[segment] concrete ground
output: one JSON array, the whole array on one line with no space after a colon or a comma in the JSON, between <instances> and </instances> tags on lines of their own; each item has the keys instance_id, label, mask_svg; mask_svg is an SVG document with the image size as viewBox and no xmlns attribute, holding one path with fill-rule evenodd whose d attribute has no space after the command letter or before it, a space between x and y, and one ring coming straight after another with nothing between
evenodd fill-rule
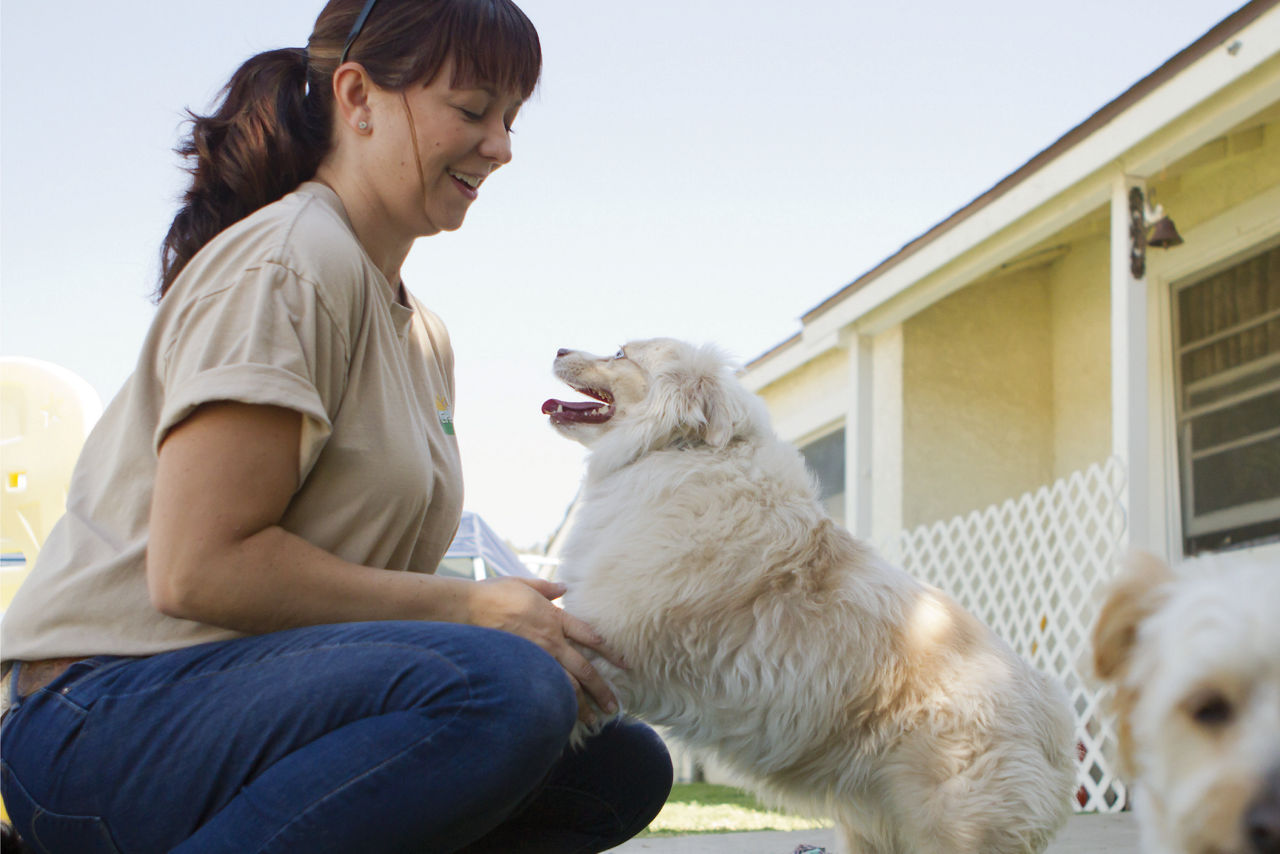
<instances>
[{"instance_id":1,"label":"concrete ground","mask_svg":"<svg viewBox=\"0 0 1280 854\"><path fill-rule=\"evenodd\" d=\"M634 839L611 850L611 854L791 854L800 843L826 847L834 851L835 841L834 831L830 829L778 832L750 832L716 835L699 835ZM1138 830L1131 813L1089 814L1073 816L1063 831L1049 848L1046 854L1138 854Z\"/></svg>"}]
</instances>

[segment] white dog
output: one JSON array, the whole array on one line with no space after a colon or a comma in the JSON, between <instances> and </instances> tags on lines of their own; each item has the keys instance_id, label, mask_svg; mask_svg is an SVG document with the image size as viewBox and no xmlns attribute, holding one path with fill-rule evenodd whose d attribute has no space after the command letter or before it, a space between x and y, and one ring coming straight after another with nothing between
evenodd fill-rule
<instances>
[{"instance_id":1,"label":"white dog","mask_svg":"<svg viewBox=\"0 0 1280 854\"><path fill-rule=\"evenodd\" d=\"M565 608L596 626L631 666L626 672L596 661L629 712L663 726L688 745L709 750L765 798L809 814L835 817L846 854L1025 854L1042 851L1066 818L1074 785L1072 723L1062 692L944 594L891 567L826 516L799 452L774 436L763 403L738 383L716 351L666 339L630 343L610 359L562 349L555 362L555 375L594 401L544 403L554 427L591 448L576 519L558 576L568 585Z\"/></svg>"},{"instance_id":2,"label":"white dog","mask_svg":"<svg viewBox=\"0 0 1280 854\"><path fill-rule=\"evenodd\" d=\"M1094 631L1094 665L1098 676L1115 683L1122 765L1135 786L1135 807L1146 854L1280 854L1280 565L1247 564L1226 568L1190 569L1180 577L1153 556L1134 555L1128 570L1111 590Z\"/></svg>"}]
</instances>

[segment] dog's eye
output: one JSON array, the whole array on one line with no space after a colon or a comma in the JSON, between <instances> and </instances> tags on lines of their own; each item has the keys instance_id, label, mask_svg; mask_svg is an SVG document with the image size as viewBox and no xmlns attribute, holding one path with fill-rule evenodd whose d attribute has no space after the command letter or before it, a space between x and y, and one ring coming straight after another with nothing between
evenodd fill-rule
<instances>
[{"instance_id":1,"label":"dog's eye","mask_svg":"<svg viewBox=\"0 0 1280 854\"><path fill-rule=\"evenodd\" d=\"M613 358L616 360L621 359L627 358L624 351L621 347L615 354Z\"/></svg>"},{"instance_id":2,"label":"dog's eye","mask_svg":"<svg viewBox=\"0 0 1280 854\"><path fill-rule=\"evenodd\" d=\"M1188 707L1192 719L1201 726L1215 728L1226 725L1233 719L1235 711L1231 702L1221 694L1216 692L1207 692L1194 698Z\"/></svg>"}]
</instances>

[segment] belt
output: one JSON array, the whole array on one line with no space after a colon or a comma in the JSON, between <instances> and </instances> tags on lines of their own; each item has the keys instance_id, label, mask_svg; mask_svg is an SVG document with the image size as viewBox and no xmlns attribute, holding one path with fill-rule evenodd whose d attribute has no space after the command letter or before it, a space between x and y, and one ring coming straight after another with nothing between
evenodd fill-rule
<instances>
[{"instance_id":1,"label":"belt","mask_svg":"<svg viewBox=\"0 0 1280 854\"><path fill-rule=\"evenodd\" d=\"M21 699L45 687L61 675L72 665L87 658L83 656L20 662L18 669L17 686L17 694ZM5 680L6 699L8 685L13 676L12 668Z\"/></svg>"}]
</instances>

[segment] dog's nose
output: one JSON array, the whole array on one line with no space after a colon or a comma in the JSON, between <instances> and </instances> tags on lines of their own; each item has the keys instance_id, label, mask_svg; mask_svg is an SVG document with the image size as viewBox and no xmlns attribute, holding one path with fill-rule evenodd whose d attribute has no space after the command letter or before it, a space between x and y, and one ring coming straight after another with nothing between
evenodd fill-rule
<instances>
[{"instance_id":1,"label":"dog's nose","mask_svg":"<svg viewBox=\"0 0 1280 854\"><path fill-rule=\"evenodd\" d=\"M557 358L566 356L572 351L565 348L560 348L557 353Z\"/></svg>"},{"instance_id":2,"label":"dog's nose","mask_svg":"<svg viewBox=\"0 0 1280 854\"><path fill-rule=\"evenodd\" d=\"M1249 850L1255 854L1280 854L1280 772L1273 772L1269 776L1261 794L1249 807L1245 815L1245 831L1249 844Z\"/></svg>"}]
</instances>

